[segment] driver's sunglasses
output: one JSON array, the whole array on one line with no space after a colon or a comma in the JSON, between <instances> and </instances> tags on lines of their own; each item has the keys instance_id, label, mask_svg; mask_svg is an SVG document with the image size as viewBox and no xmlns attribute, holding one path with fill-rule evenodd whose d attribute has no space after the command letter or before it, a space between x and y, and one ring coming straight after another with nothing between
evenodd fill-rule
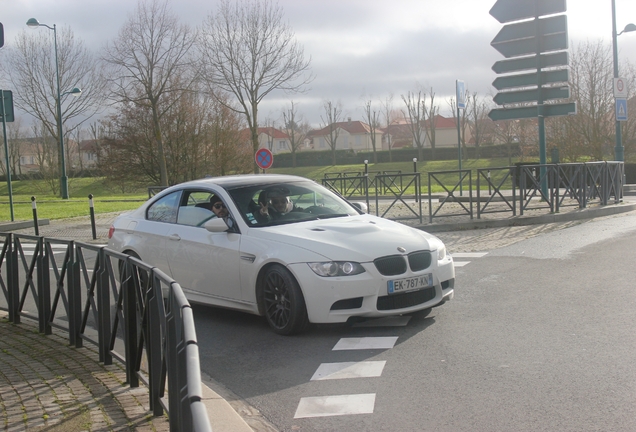
<instances>
[{"instance_id":1,"label":"driver's sunglasses","mask_svg":"<svg viewBox=\"0 0 636 432\"><path fill-rule=\"evenodd\" d=\"M287 202L288 202L286 198L281 198L283 199L270 199L271 203L275 205L280 204L287 204Z\"/></svg>"},{"instance_id":2,"label":"driver's sunglasses","mask_svg":"<svg viewBox=\"0 0 636 432\"><path fill-rule=\"evenodd\" d=\"M226 207L223 203L217 203L213 205L213 208L219 210L223 208L227 208Z\"/></svg>"}]
</instances>

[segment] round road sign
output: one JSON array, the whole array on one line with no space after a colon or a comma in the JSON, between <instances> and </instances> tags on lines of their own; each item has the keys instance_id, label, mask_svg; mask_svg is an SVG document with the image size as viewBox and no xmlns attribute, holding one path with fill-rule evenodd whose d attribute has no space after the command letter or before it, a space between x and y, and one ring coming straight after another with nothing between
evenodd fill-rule
<instances>
[{"instance_id":1,"label":"round road sign","mask_svg":"<svg viewBox=\"0 0 636 432\"><path fill-rule=\"evenodd\" d=\"M271 167L273 163L273 156L270 150L265 148L261 148L256 152L255 157L255 161L258 167L262 169L267 169Z\"/></svg>"}]
</instances>

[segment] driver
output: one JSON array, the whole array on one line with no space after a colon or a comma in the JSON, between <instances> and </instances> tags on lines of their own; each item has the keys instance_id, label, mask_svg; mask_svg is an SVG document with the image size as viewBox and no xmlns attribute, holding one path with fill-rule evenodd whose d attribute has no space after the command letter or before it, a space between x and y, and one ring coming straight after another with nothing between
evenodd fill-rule
<instances>
[{"instance_id":1,"label":"driver","mask_svg":"<svg viewBox=\"0 0 636 432\"><path fill-rule=\"evenodd\" d=\"M295 209L292 201L289 196L290 192L285 188L272 188L262 191L259 197L260 215L268 220L277 219Z\"/></svg>"}]
</instances>

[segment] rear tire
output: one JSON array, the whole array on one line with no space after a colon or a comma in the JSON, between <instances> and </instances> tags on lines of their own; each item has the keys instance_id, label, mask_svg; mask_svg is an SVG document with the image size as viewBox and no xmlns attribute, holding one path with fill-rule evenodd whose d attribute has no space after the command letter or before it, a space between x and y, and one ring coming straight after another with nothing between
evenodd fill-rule
<instances>
[{"instance_id":1,"label":"rear tire","mask_svg":"<svg viewBox=\"0 0 636 432\"><path fill-rule=\"evenodd\" d=\"M260 286L260 299L263 310L268 323L275 333L282 335L289 335L296 334L304 330L308 324L308 319L305 301L302 292L298 283L288 270L280 265L276 264L268 268L261 279Z\"/></svg>"}]
</instances>

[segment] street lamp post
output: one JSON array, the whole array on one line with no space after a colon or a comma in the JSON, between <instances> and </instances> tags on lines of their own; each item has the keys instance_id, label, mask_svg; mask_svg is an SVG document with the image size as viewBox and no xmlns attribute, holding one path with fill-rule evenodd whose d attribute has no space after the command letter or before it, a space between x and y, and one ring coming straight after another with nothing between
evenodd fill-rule
<instances>
[{"instance_id":1,"label":"street lamp post","mask_svg":"<svg viewBox=\"0 0 636 432\"><path fill-rule=\"evenodd\" d=\"M636 31L636 25L631 23L626 26L622 32L617 33L616 21L615 0L611 0L612 14L612 32L613 54L613 64L614 78L619 78L618 59L617 37L621 34L627 32ZM621 122L616 118L615 125L616 130L615 135L615 161L624 161L624 148L622 144L622 133Z\"/></svg>"},{"instance_id":2,"label":"street lamp post","mask_svg":"<svg viewBox=\"0 0 636 432\"><path fill-rule=\"evenodd\" d=\"M70 92L60 93L60 82L58 57L57 40L56 25L51 26L39 22L36 18L32 18L27 21L27 26L34 28L42 26L54 31L54 36L55 65L56 69L56 82L57 96L56 100L57 110L57 124L59 140L60 164L61 168L60 187L62 199L69 199L68 186L68 179L66 171L64 146L62 124L61 97L62 95L71 94L78 97L82 91L78 88L73 88Z\"/></svg>"}]
</instances>

